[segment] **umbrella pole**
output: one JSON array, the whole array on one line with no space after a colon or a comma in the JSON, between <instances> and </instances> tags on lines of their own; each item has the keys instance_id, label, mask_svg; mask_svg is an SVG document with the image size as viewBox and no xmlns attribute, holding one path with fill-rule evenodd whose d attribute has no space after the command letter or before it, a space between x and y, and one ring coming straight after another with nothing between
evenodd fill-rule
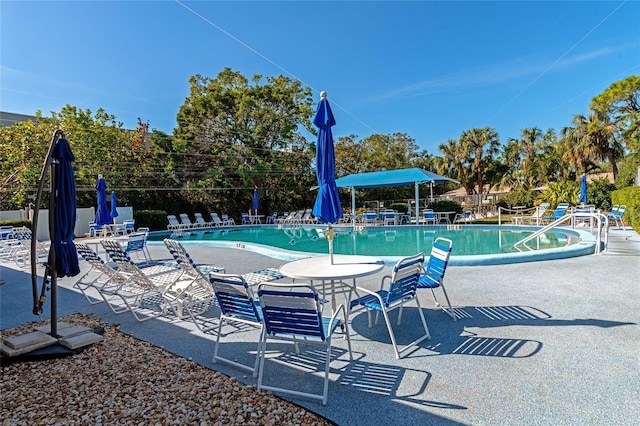
<instances>
[{"instance_id":1,"label":"umbrella pole","mask_svg":"<svg viewBox=\"0 0 640 426\"><path fill-rule=\"evenodd\" d=\"M334 230L330 223L329 225L328 223L327 238L329 246L330 262L332 264L334 264L333 253Z\"/></svg>"},{"instance_id":2,"label":"umbrella pole","mask_svg":"<svg viewBox=\"0 0 640 426\"><path fill-rule=\"evenodd\" d=\"M57 272L55 266L55 250L51 244L48 261L45 267L45 273L43 279L42 290L40 296L38 294L37 258L36 254L37 234L40 205L44 186L45 178L50 165L53 165L52 153L56 144L64 135L63 131L58 129L53 134L49 149L44 161L44 164L38 182L38 187L33 214L32 225L31 256L31 276L32 280L33 314L40 316L42 313L42 309L45 299L45 291L48 280L48 275L51 279L52 298L51 319L51 335L57 338ZM50 187L50 201L49 222L50 230L55 228L55 211L50 207L55 204L55 184L52 172Z\"/></svg>"}]
</instances>

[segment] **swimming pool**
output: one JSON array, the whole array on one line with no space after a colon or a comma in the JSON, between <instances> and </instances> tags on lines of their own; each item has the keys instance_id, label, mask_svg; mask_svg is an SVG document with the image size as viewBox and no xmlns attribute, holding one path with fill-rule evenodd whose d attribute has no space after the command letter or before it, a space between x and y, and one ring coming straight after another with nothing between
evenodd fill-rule
<instances>
[{"instance_id":1,"label":"swimming pool","mask_svg":"<svg viewBox=\"0 0 640 426\"><path fill-rule=\"evenodd\" d=\"M589 232L566 228L556 228L542 235L528 246L533 250L519 251L513 248L513 244L540 228L533 226L485 225L426 226L403 225L398 226L371 227L361 230L355 230L350 226L335 226L334 253L369 255L383 258L385 263L392 264L399 258L423 251L428 254L436 237L449 238L454 242L450 265L485 265L515 263L573 257L594 253L596 240ZM208 245L249 250L284 260L294 260L314 255L326 255L328 251L328 242L325 235L326 225L313 225L280 229L276 226L239 226L201 230L191 230L180 235L172 235L186 245ZM159 242L171 234L165 232L152 234L148 240Z\"/></svg>"}]
</instances>

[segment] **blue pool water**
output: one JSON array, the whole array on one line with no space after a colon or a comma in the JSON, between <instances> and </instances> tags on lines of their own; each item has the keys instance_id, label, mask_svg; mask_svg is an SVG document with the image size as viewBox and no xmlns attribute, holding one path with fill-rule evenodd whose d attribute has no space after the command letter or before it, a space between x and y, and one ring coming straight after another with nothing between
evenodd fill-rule
<instances>
[{"instance_id":1,"label":"blue pool water","mask_svg":"<svg viewBox=\"0 0 640 426\"><path fill-rule=\"evenodd\" d=\"M401 257L408 256L422 251L428 254L436 237L443 237L453 240L452 265L473 265L511 263L571 257L593 253L595 244L586 232L563 228L555 228L528 244L528 249L515 250L513 245L539 228L518 226L477 225L449 227L445 226L404 226L393 227L372 227L362 230L339 226L335 227L334 253L379 256L390 264ZM274 226L244 226L192 231L179 235L172 235L185 244L212 245L253 250L277 258L289 260L305 257L311 254L320 255L328 253L328 242L326 238L326 224L280 229ZM165 233L149 237L158 241L166 237Z\"/></svg>"}]
</instances>

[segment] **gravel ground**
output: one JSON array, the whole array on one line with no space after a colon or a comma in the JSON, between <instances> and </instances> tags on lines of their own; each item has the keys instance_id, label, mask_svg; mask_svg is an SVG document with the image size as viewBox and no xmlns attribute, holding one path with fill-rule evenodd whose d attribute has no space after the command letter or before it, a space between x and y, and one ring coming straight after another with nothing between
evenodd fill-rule
<instances>
[{"instance_id":1,"label":"gravel ground","mask_svg":"<svg viewBox=\"0 0 640 426\"><path fill-rule=\"evenodd\" d=\"M77 314L59 319L68 323L92 327L104 327L104 340L87 348L79 354L54 360L14 363L3 367L0 383L2 403L0 414L2 425L224 425L232 424L253 425L333 425L327 419L268 393L239 382L234 378L209 369L125 334L94 317ZM0 331L0 339L34 330L34 324Z\"/></svg>"}]
</instances>

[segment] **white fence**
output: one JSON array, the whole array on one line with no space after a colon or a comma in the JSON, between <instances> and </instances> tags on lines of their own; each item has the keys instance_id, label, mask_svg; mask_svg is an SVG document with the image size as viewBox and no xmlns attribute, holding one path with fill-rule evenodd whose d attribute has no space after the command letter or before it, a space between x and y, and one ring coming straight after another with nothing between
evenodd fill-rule
<instances>
[{"instance_id":1,"label":"white fence","mask_svg":"<svg viewBox=\"0 0 640 426\"><path fill-rule=\"evenodd\" d=\"M95 207L88 208L78 208L76 211L76 223L74 233L76 237L81 237L89 232L89 222L93 221L95 217ZM45 241L50 239L49 232L48 209L39 209L38 228L34 233L39 241ZM33 213L26 210L16 210L12 211L0 211L0 220L27 220ZM116 219L116 223L121 223L127 219L133 219L133 208L125 206L118 206L117 210L119 215Z\"/></svg>"}]
</instances>

